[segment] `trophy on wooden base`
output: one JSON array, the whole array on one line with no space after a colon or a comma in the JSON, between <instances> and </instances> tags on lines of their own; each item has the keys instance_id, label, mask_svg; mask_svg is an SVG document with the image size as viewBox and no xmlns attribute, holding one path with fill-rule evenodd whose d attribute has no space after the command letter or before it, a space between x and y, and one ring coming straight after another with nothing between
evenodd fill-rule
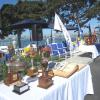
<instances>
[{"instance_id":1,"label":"trophy on wooden base","mask_svg":"<svg viewBox=\"0 0 100 100\"><path fill-rule=\"evenodd\" d=\"M31 77L33 77L37 75L38 74L38 70L35 68L33 62L34 64L34 60L33 59L36 55L36 53L33 49L32 45L30 45L29 57L30 56L31 57L31 61L32 67L27 70L27 75Z\"/></svg>"},{"instance_id":2,"label":"trophy on wooden base","mask_svg":"<svg viewBox=\"0 0 100 100\"><path fill-rule=\"evenodd\" d=\"M18 81L18 74L15 70L14 68L15 64L14 63L15 61L11 59L12 60L9 60L6 64L8 68L6 78L4 79L4 83L9 86L11 84L17 81Z\"/></svg>"},{"instance_id":3,"label":"trophy on wooden base","mask_svg":"<svg viewBox=\"0 0 100 100\"><path fill-rule=\"evenodd\" d=\"M42 66L42 76L39 77L38 84L39 87L47 89L48 88L52 85L53 85L53 81L52 78L48 73L47 67L48 63L49 62L45 59L44 58L41 64Z\"/></svg>"},{"instance_id":4,"label":"trophy on wooden base","mask_svg":"<svg viewBox=\"0 0 100 100\"><path fill-rule=\"evenodd\" d=\"M8 71L7 76L4 81L4 83L8 86L17 81L18 81L18 74L17 73L9 72Z\"/></svg>"},{"instance_id":5,"label":"trophy on wooden base","mask_svg":"<svg viewBox=\"0 0 100 100\"><path fill-rule=\"evenodd\" d=\"M14 88L13 92L18 93L16 94L21 94L29 90L29 88L28 84L27 84L23 82L20 83L15 85L14 84Z\"/></svg>"},{"instance_id":6,"label":"trophy on wooden base","mask_svg":"<svg viewBox=\"0 0 100 100\"><path fill-rule=\"evenodd\" d=\"M33 77L37 75L38 75L38 71L37 68L34 67L33 63L33 59L31 59L32 67L27 70L27 75L31 77Z\"/></svg>"},{"instance_id":7,"label":"trophy on wooden base","mask_svg":"<svg viewBox=\"0 0 100 100\"><path fill-rule=\"evenodd\" d=\"M18 74L19 80L14 86L13 92L14 92L20 95L21 94L29 90L29 88L28 84L25 83L21 81L22 79L22 74L19 70Z\"/></svg>"},{"instance_id":8,"label":"trophy on wooden base","mask_svg":"<svg viewBox=\"0 0 100 100\"><path fill-rule=\"evenodd\" d=\"M26 66L27 65L23 62L22 62L18 59L16 60L13 59L9 60L6 64L8 68L7 73L7 75L4 81L5 84L9 86L10 85L13 83L18 81L19 79L18 72L20 71L24 71Z\"/></svg>"}]
</instances>

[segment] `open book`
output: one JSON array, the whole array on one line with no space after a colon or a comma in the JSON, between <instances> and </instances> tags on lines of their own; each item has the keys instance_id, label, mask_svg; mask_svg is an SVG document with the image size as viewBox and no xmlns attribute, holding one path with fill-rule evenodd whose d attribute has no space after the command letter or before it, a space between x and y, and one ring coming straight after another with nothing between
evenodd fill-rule
<instances>
[{"instance_id":1,"label":"open book","mask_svg":"<svg viewBox=\"0 0 100 100\"><path fill-rule=\"evenodd\" d=\"M69 77L77 71L81 69L84 65L84 64L70 63L65 63L64 66L58 69L54 69L53 72L55 76L59 76L67 78Z\"/></svg>"}]
</instances>

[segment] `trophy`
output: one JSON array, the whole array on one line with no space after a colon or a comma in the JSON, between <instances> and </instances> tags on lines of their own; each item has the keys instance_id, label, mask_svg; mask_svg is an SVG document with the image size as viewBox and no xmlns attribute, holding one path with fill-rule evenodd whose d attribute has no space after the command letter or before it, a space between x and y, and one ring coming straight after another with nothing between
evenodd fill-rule
<instances>
[{"instance_id":1,"label":"trophy","mask_svg":"<svg viewBox=\"0 0 100 100\"><path fill-rule=\"evenodd\" d=\"M31 57L31 61L32 67L27 70L27 75L31 77L36 76L38 74L38 70L34 67L33 63L34 63L33 59L36 55L36 53L33 49L31 45L30 47L29 56Z\"/></svg>"},{"instance_id":2,"label":"trophy","mask_svg":"<svg viewBox=\"0 0 100 100\"><path fill-rule=\"evenodd\" d=\"M48 73L47 65L48 67L48 60L44 58L41 63L42 69L42 75L39 77L38 84L39 87L47 89L48 88L52 85L53 85L52 75L51 77Z\"/></svg>"},{"instance_id":3,"label":"trophy","mask_svg":"<svg viewBox=\"0 0 100 100\"><path fill-rule=\"evenodd\" d=\"M12 84L15 84L14 87L13 91L19 94L20 94L28 90L29 90L29 86L25 83L21 81L23 76L22 73L25 69L26 67L26 63L25 63L21 61L19 60L21 59L14 60L16 59L11 58L6 64L8 68L7 75L4 81L4 83L8 86Z\"/></svg>"},{"instance_id":4,"label":"trophy","mask_svg":"<svg viewBox=\"0 0 100 100\"><path fill-rule=\"evenodd\" d=\"M18 74L18 78L19 80L16 85L14 85L13 93L14 92L18 94L21 94L29 90L29 88L28 84L25 83L21 81L23 76L21 71L19 71Z\"/></svg>"},{"instance_id":5,"label":"trophy","mask_svg":"<svg viewBox=\"0 0 100 100\"><path fill-rule=\"evenodd\" d=\"M9 86L11 84L17 81L18 81L18 75L17 70L16 72L14 65L15 67L15 61L16 60L13 59L9 60L7 63L6 61L7 68L8 66L7 75L5 79L4 78L4 83Z\"/></svg>"}]
</instances>

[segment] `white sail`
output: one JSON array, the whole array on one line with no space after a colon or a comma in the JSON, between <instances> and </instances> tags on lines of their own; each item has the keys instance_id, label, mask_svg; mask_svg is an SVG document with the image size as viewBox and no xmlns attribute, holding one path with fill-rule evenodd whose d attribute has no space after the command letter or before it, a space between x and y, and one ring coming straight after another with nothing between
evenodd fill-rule
<instances>
[{"instance_id":1,"label":"white sail","mask_svg":"<svg viewBox=\"0 0 100 100\"><path fill-rule=\"evenodd\" d=\"M73 47L72 48L72 43L70 35L66 28L57 14L55 13L54 28L56 30L58 30L63 32L66 42L68 42L70 47L70 51L71 51Z\"/></svg>"}]
</instances>

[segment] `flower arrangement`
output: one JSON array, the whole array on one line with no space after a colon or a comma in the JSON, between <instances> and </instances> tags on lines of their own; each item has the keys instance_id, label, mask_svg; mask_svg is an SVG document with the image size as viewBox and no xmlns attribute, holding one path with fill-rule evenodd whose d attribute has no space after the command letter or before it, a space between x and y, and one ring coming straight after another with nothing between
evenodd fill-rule
<instances>
[{"instance_id":1,"label":"flower arrangement","mask_svg":"<svg viewBox=\"0 0 100 100\"><path fill-rule=\"evenodd\" d=\"M36 52L32 49L34 48L30 48L29 53L28 51L28 55L32 58L34 58L36 56Z\"/></svg>"},{"instance_id":2,"label":"flower arrangement","mask_svg":"<svg viewBox=\"0 0 100 100\"><path fill-rule=\"evenodd\" d=\"M92 35L94 34L87 36L89 35L86 35L84 37L85 43L88 45L93 45L96 41L96 35Z\"/></svg>"},{"instance_id":3,"label":"flower arrangement","mask_svg":"<svg viewBox=\"0 0 100 100\"><path fill-rule=\"evenodd\" d=\"M47 46L45 46L45 47L41 49L42 55L44 57L50 57L50 55L51 49Z\"/></svg>"},{"instance_id":4,"label":"flower arrangement","mask_svg":"<svg viewBox=\"0 0 100 100\"><path fill-rule=\"evenodd\" d=\"M31 46L29 47L24 48L24 53L23 51L22 56L27 57L35 58L33 57L37 54L36 53L32 47Z\"/></svg>"},{"instance_id":5,"label":"flower arrangement","mask_svg":"<svg viewBox=\"0 0 100 100\"><path fill-rule=\"evenodd\" d=\"M30 51L30 47L25 47L24 50L25 54L26 53Z\"/></svg>"}]
</instances>

